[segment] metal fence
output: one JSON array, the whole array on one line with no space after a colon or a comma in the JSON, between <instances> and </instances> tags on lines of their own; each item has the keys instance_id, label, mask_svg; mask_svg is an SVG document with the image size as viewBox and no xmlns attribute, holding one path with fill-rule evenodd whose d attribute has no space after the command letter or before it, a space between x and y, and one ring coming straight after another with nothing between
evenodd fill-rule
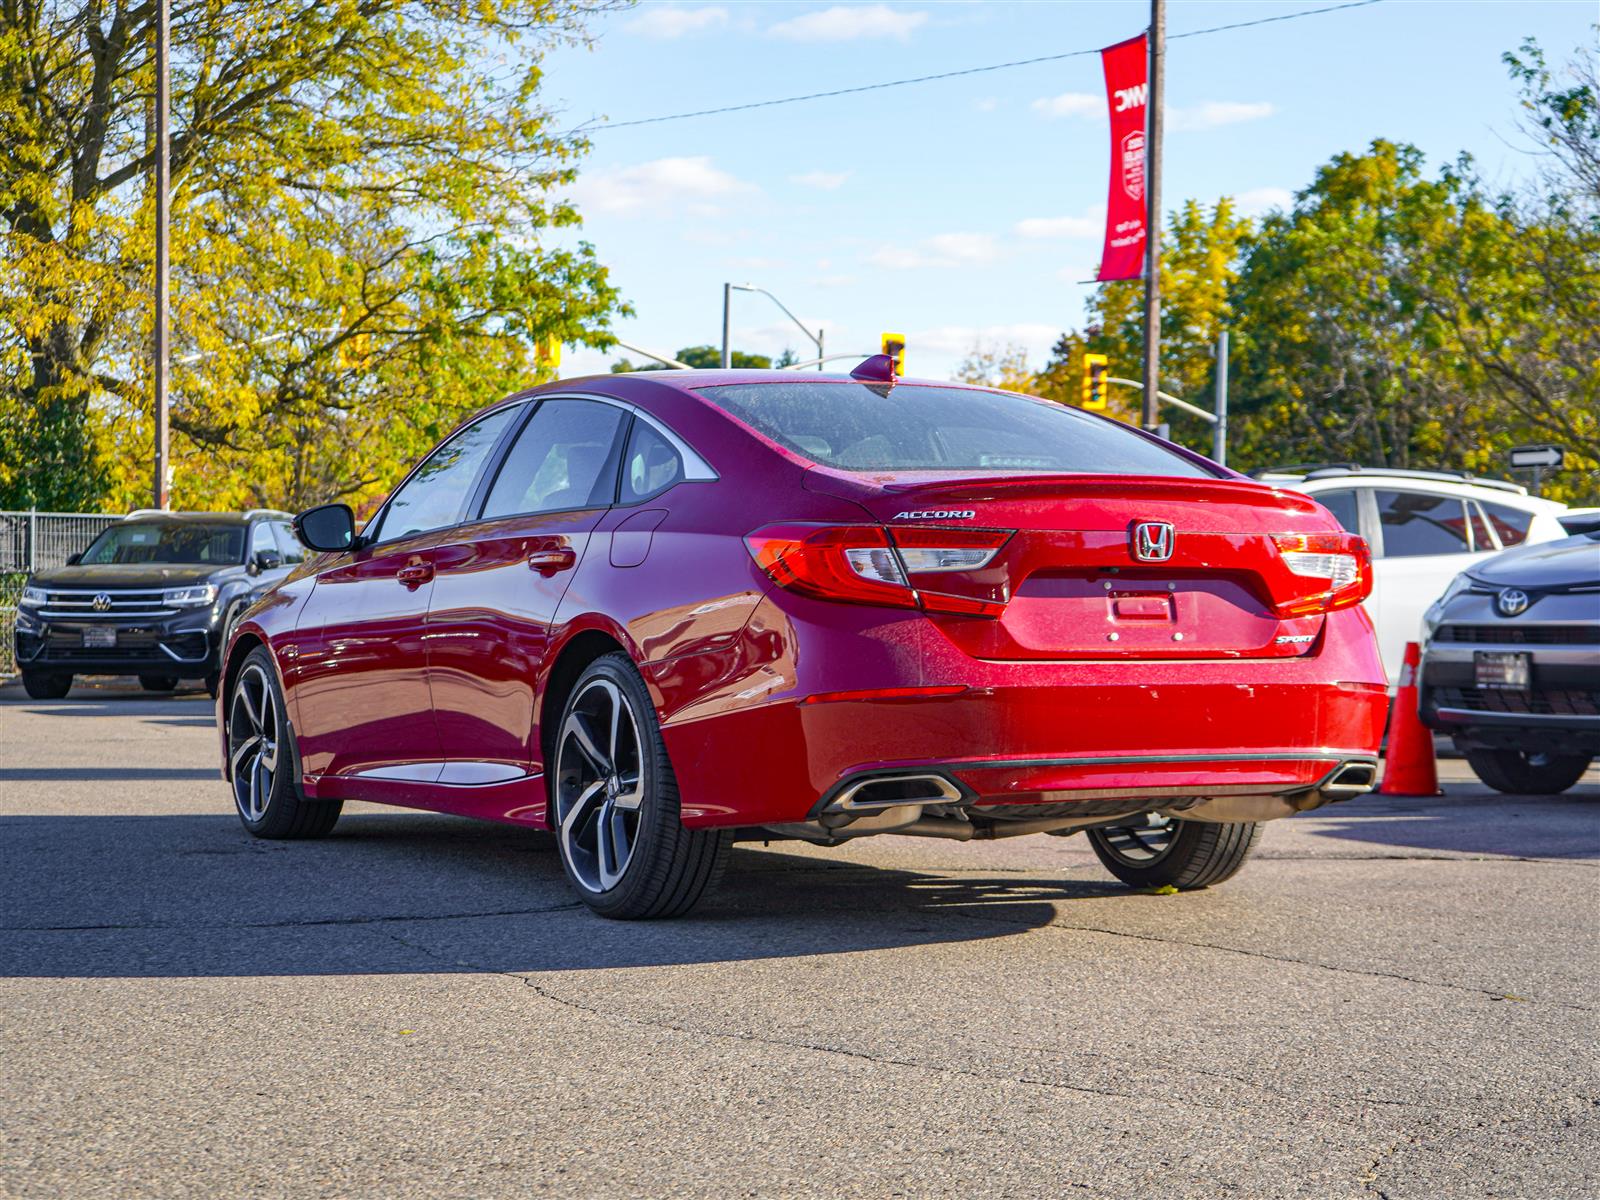
<instances>
[{"instance_id":1,"label":"metal fence","mask_svg":"<svg viewBox=\"0 0 1600 1200\"><path fill-rule=\"evenodd\" d=\"M31 572L63 566L69 556L82 552L103 529L121 519L118 515L24 511L0 511L0 675L8 675L16 669L13 660L13 632L17 603L26 579Z\"/></svg>"}]
</instances>

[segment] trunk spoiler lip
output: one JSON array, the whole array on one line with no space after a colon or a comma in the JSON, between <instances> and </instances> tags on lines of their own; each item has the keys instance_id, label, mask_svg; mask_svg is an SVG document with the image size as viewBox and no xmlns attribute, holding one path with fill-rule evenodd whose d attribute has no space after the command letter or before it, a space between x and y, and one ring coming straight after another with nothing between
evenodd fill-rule
<instances>
[{"instance_id":1,"label":"trunk spoiler lip","mask_svg":"<svg viewBox=\"0 0 1600 1200\"><path fill-rule=\"evenodd\" d=\"M834 484L852 500L913 495L929 498L963 496L996 500L1046 497L1097 499L1111 497L1234 502L1263 507L1273 506L1297 514L1315 514L1322 509L1312 496L1254 481L1245 476L1212 479L1093 473L988 473L954 474L942 471L885 473L877 475L814 467L806 473L811 490L831 491Z\"/></svg>"}]
</instances>

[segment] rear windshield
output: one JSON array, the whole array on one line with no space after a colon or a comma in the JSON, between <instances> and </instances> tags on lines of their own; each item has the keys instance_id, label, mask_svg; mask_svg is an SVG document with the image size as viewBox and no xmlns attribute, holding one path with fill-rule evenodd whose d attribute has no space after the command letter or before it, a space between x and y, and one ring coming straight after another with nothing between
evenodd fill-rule
<instances>
[{"instance_id":1,"label":"rear windshield","mask_svg":"<svg viewBox=\"0 0 1600 1200\"><path fill-rule=\"evenodd\" d=\"M243 561L244 531L243 524L206 524L186 522L151 522L147 523L120 523L107 528L82 555L80 562L91 565L130 564L237 564Z\"/></svg>"},{"instance_id":2,"label":"rear windshield","mask_svg":"<svg viewBox=\"0 0 1600 1200\"><path fill-rule=\"evenodd\" d=\"M1013 394L961 388L903 384L886 389L853 382L810 382L718 385L698 389L706 398L783 446L819 464L856 471L953 470L1103 473L1214 478L1214 474L1132 431L1058 404Z\"/></svg>"}]
</instances>

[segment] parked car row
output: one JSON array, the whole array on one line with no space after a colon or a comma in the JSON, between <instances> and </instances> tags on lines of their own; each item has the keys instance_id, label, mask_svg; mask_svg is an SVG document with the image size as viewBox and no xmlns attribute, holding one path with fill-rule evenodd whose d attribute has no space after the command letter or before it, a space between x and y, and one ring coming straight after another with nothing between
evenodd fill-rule
<instances>
[{"instance_id":1,"label":"parked car row","mask_svg":"<svg viewBox=\"0 0 1600 1200\"><path fill-rule=\"evenodd\" d=\"M1504 485L1440 474L1333 467L1247 478L1144 432L1072 408L986 388L897 380L891 359L877 355L848 375L682 370L565 381L515 395L464 422L413 470L360 530L347 506L234 515L137 512L104 532L73 565L28 581L15 643L30 696L65 696L75 674L134 673L154 691L201 678L217 697L222 766L244 827L260 838L326 835L351 798L552 829L576 894L601 915L636 918L686 912L714 884L734 840L792 838L829 846L882 833L968 839L1083 832L1112 874L1135 886L1203 887L1231 877L1248 857L1261 823L1369 791L1402 647L1428 622L1422 709L1495 788L1552 791L1572 785L1596 751L1600 585L1595 538L1567 538L1563 508Z\"/></svg>"}]
</instances>

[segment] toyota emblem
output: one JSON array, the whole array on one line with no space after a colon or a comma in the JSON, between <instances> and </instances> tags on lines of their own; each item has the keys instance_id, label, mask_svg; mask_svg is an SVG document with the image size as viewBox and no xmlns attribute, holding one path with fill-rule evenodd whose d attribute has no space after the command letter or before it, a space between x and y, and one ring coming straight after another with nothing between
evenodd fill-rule
<instances>
[{"instance_id":1,"label":"toyota emblem","mask_svg":"<svg viewBox=\"0 0 1600 1200\"><path fill-rule=\"evenodd\" d=\"M1507 588L1500 591L1496 598L1496 608L1501 615L1507 617L1514 617L1524 612L1529 606L1531 602L1529 595L1523 590L1515 588Z\"/></svg>"},{"instance_id":2,"label":"toyota emblem","mask_svg":"<svg viewBox=\"0 0 1600 1200\"><path fill-rule=\"evenodd\" d=\"M109 593L102 592L95 595L92 601L92 607L95 612L109 612L112 606L112 599Z\"/></svg>"},{"instance_id":3,"label":"toyota emblem","mask_svg":"<svg viewBox=\"0 0 1600 1200\"><path fill-rule=\"evenodd\" d=\"M1130 539L1132 555L1135 560L1145 562L1165 562L1172 557L1174 542L1174 530L1172 524L1165 522L1139 522L1133 526Z\"/></svg>"}]
</instances>

